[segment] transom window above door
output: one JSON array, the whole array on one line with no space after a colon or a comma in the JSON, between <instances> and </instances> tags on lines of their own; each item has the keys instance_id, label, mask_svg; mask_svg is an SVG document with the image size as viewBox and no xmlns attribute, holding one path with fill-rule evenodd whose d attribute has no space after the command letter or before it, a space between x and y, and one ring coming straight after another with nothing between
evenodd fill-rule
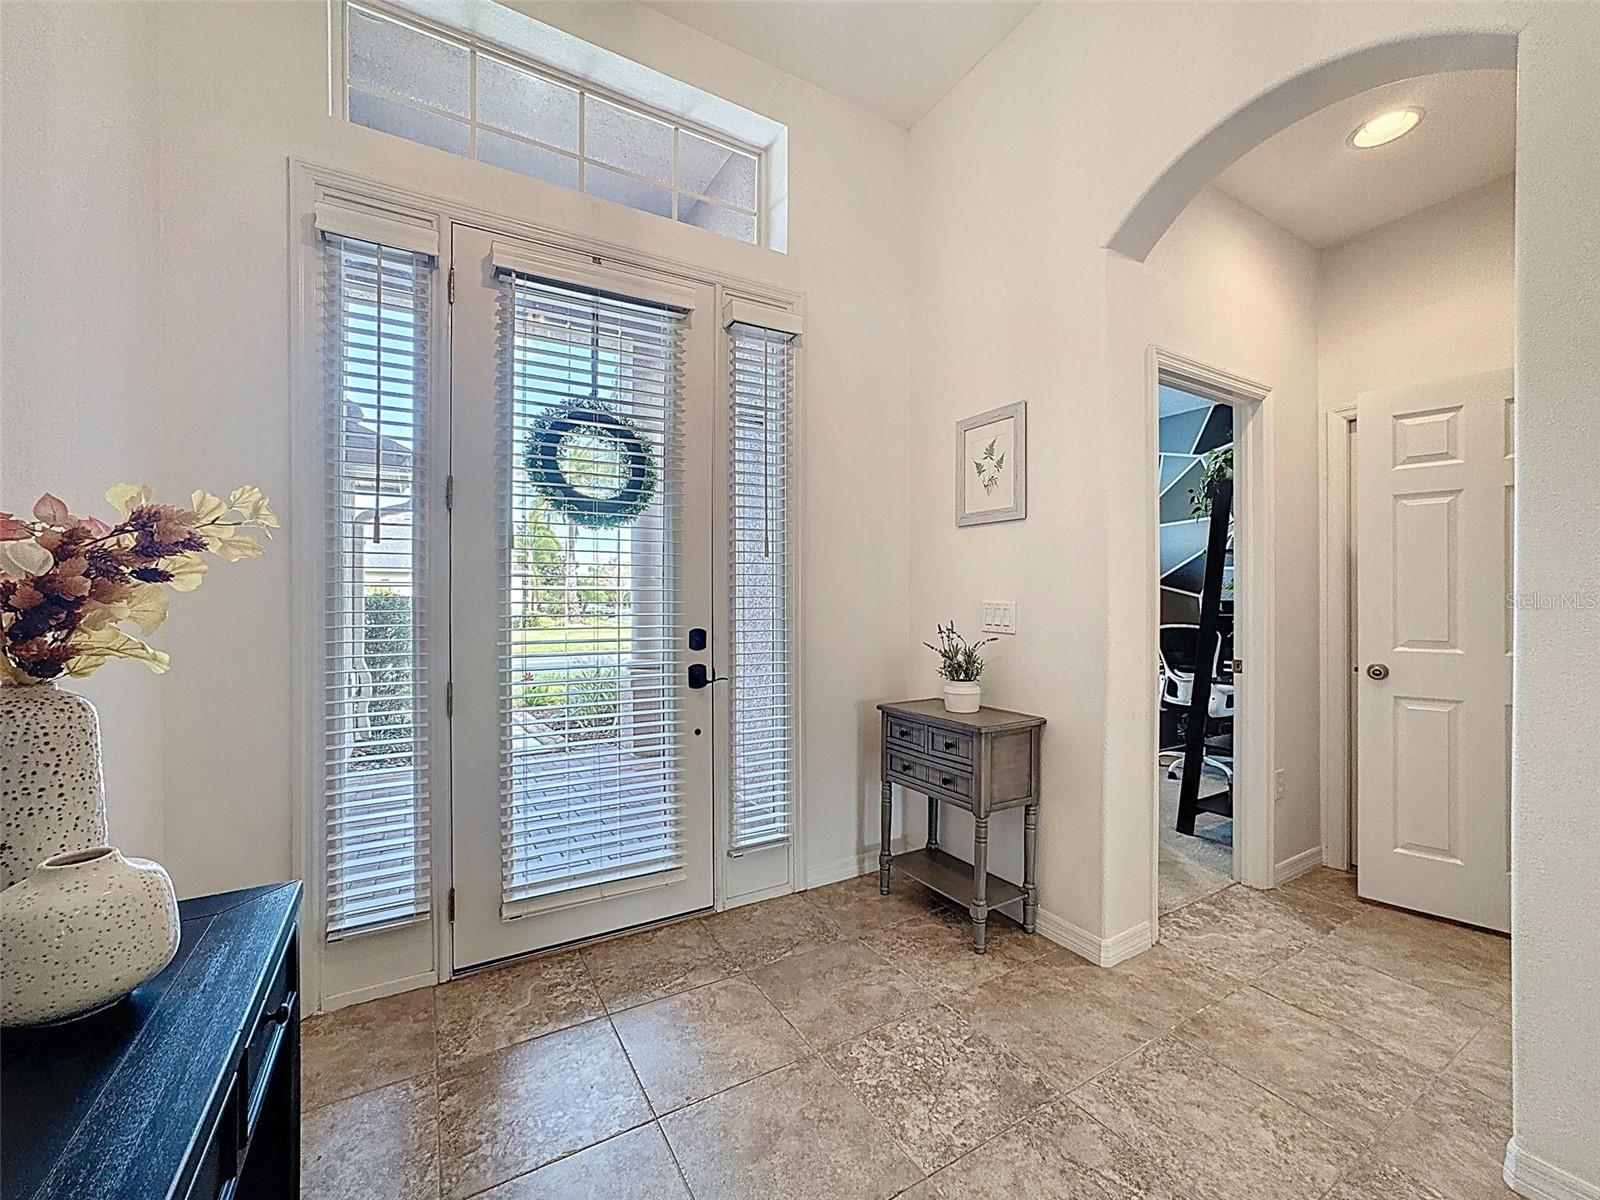
<instances>
[{"instance_id":1,"label":"transom window above door","mask_svg":"<svg viewBox=\"0 0 1600 1200\"><path fill-rule=\"evenodd\" d=\"M677 81L650 92L665 97L679 91L694 110L724 117L723 126L739 126L746 138L697 122L512 51L507 45L389 8L343 4L342 95L345 115L350 122L748 243L784 249L781 210L774 222L774 178L782 178L783 127ZM549 41L552 52L578 40L507 9L505 19L526 23L526 40ZM646 81L656 73L582 42L588 61L618 60Z\"/></svg>"}]
</instances>

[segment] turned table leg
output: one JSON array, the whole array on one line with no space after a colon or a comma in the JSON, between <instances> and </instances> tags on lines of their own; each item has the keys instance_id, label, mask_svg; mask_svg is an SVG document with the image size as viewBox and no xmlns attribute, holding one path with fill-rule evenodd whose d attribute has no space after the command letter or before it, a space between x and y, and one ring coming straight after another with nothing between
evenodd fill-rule
<instances>
[{"instance_id":1,"label":"turned table leg","mask_svg":"<svg viewBox=\"0 0 1600 1200\"><path fill-rule=\"evenodd\" d=\"M928 796L927 849L933 850L938 848L938 831L940 812L940 802L936 797Z\"/></svg>"},{"instance_id":2,"label":"turned table leg","mask_svg":"<svg viewBox=\"0 0 1600 1200\"><path fill-rule=\"evenodd\" d=\"M1026 933L1034 933L1036 929L1038 894L1036 876L1038 804L1030 804L1025 807L1024 845L1024 883L1023 926Z\"/></svg>"},{"instance_id":3,"label":"turned table leg","mask_svg":"<svg viewBox=\"0 0 1600 1200\"><path fill-rule=\"evenodd\" d=\"M973 924L973 941L975 953L982 954L986 952L986 928L988 908L986 894L988 842L988 817L974 819L974 877L973 898L970 913Z\"/></svg>"},{"instance_id":4,"label":"turned table leg","mask_svg":"<svg viewBox=\"0 0 1600 1200\"><path fill-rule=\"evenodd\" d=\"M892 824L892 784L886 779L882 782L881 797L881 844L879 860L880 864L880 893L886 895L890 894L890 887Z\"/></svg>"}]
</instances>

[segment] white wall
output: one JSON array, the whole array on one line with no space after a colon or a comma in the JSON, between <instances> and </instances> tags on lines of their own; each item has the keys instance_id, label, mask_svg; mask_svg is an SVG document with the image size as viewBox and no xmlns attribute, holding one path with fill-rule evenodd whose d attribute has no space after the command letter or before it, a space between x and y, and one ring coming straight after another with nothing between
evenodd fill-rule
<instances>
[{"instance_id":1,"label":"white wall","mask_svg":"<svg viewBox=\"0 0 1600 1200\"><path fill-rule=\"evenodd\" d=\"M158 224L155 14L151 8L114 3L57 4L12 2L0 6L0 306L0 510L27 512L41 492L52 490L80 514L109 515L103 492L113 483L153 481L166 442L156 380L158 324L154 296ZM136 663L114 661L91 679L70 683L100 709L110 839L131 854L163 858L165 764L160 704L167 685ZM177 598L174 623L192 618L193 597Z\"/></svg>"},{"instance_id":2,"label":"white wall","mask_svg":"<svg viewBox=\"0 0 1600 1200\"><path fill-rule=\"evenodd\" d=\"M1145 582L1144 538L1118 521L1144 503L1143 437L1132 436L1109 356L1123 352L1108 326L1109 242L1143 195L1194 145L1239 112L1264 136L1277 130L1251 103L1314 68L1384 41L1388 64L1404 63L1420 33L1519 33L1518 242L1519 480L1519 542L1519 586L1582 592L1600 547L1591 457L1600 441L1596 321L1600 319L1600 223L1594 212L1600 112L1600 11L1580 4L1195 4L1041 5L911 132L912 189L918 196L912 265L912 674L927 679L916 641L936 613L975 622L979 598L1017 598L1022 633L995 658L990 699L1045 715L1046 803L1041 814L1041 907L1109 941L1148 907L1147 842L1129 829L1143 767L1144 629L1129 618ZM1600 1015L1580 998L1600 988L1600 957L1580 914L1600 887L1582 823L1600 744L1600 652L1591 612L1526 615L1519 620L1514 798L1514 900L1518 1143L1527 1155L1600 1182L1600 1130L1585 1116L1600 1108L1600 1062ZM956 531L950 516L949 426L953 417L1019 398L1030 401L1031 514L1025 523ZM1257 137L1214 143L1242 153Z\"/></svg>"},{"instance_id":3,"label":"white wall","mask_svg":"<svg viewBox=\"0 0 1600 1200\"><path fill-rule=\"evenodd\" d=\"M1235 547L1261 539L1274 545L1274 569L1266 588L1276 615L1275 710L1251 712L1269 740L1265 795L1271 795L1270 771L1283 770L1286 796L1274 804L1274 858L1260 857L1269 867L1320 845L1318 686L1319 607L1318 560L1317 252L1311 246L1214 188L1206 189L1187 207L1143 264L1115 256L1107 272L1108 390L1111 407L1122 416L1105 431L1109 444L1150 461L1143 405L1148 404L1147 351L1153 345L1270 389L1257 420L1276 486L1272 502L1262 507L1268 528L1252 531L1243 509ZM1141 754L1131 760L1145 772L1110 794L1131 819L1109 825L1108 859L1120 863L1141 849L1148 864L1154 837L1150 816L1148 741L1141 741ZM1150 632L1160 620L1144 557L1139 583L1127 582L1142 604L1119 604L1111 615L1114 646L1107 670L1133 669L1128 655L1147 661ZM1146 538L1150 489L1141 485L1139 510L1115 512L1107 532L1114 543ZM1107 902L1134 908L1107 910L1111 927L1126 928L1147 916L1150 892L1136 898L1119 889ZM1155 720L1153 679L1148 721ZM1122 780L1120 755L1109 756ZM1247 661L1242 679L1248 683L1253 665Z\"/></svg>"},{"instance_id":4,"label":"white wall","mask_svg":"<svg viewBox=\"0 0 1600 1200\"><path fill-rule=\"evenodd\" d=\"M1510 367L1514 353L1514 179L1507 176L1323 252L1319 311L1319 388L1325 408L1348 403L1361 391L1404 386Z\"/></svg>"},{"instance_id":5,"label":"white wall","mask_svg":"<svg viewBox=\"0 0 1600 1200\"><path fill-rule=\"evenodd\" d=\"M790 128L790 253L779 255L600 202L335 120L326 115L326 7L318 2L163 6L161 13L164 394L171 427L186 429L184 456L210 487L250 481L288 502L286 157L293 155L805 291L807 297L803 505L808 857L812 873L853 864L878 838L865 799L877 791L873 702L900 690L907 587L905 486L906 340L905 134L892 126L637 4L522 6L534 16L784 122ZM212 600L229 605L228 619L185 622L169 639L175 663L168 693L168 750L174 756L223 703L243 703L251 714L236 734L184 758L169 801L167 861L183 893L195 893L287 876L291 869L289 566L294 539L308 534L289 510L284 533L262 561L216 571Z\"/></svg>"}]
</instances>

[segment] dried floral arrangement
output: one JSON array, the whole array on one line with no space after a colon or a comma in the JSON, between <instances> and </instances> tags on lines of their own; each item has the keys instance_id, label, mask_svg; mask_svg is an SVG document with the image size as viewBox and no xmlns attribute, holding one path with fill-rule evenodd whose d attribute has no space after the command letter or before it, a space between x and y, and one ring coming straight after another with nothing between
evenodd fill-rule
<instances>
[{"instance_id":1,"label":"dried floral arrangement","mask_svg":"<svg viewBox=\"0 0 1600 1200\"><path fill-rule=\"evenodd\" d=\"M61 676L88 676L113 657L140 660L159 674L167 669L170 656L118 627L131 622L146 638L166 620L168 603L164 588L191 592L203 581L209 553L228 561L259 557L264 547L245 531L259 528L268 539L279 522L259 488L248 486L233 490L226 500L201 490L192 493L188 507L155 503L150 487L124 484L108 489L106 499L121 517L115 524L72 515L63 501L46 492L33 507L31 519L0 511L0 680L9 686L40 683Z\"/></svg>"}]
</instances>

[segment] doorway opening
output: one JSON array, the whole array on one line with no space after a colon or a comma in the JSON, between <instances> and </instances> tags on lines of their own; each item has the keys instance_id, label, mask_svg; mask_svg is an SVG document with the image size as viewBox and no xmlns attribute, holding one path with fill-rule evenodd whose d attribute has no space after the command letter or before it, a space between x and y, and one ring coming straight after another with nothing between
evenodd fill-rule
<instances>
[{"instance_id":1,"label":"doorway opening","mask_svg":"<svg viewBox=\"0 0 1600 1200\"><path fill-rule=\"evenodd\" d=\"M1233 487L1234 410L1230 404L1186 389L1173 377L1158 380L1157 411L1159 556L1158 634L1159 906L1163 915L1234 883L1234 651L1235 587Z\"/></svg>"}]
</instances>

